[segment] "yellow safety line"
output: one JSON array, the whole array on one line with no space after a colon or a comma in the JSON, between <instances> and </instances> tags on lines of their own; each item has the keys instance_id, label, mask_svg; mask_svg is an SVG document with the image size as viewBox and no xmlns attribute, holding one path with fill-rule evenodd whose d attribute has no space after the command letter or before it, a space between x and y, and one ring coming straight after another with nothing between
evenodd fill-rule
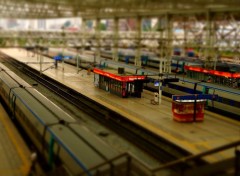
<instances>
[{"instance_id":1,"label":"yellow safety line","mask_svg":"<svg viewBox=\"0 0 240 176\"><path fill-rule=\"evenodd\" d=\"M0 119L4 126L11 140L16 148L17 151L24 164L20 167L21 172L25 175L28 174L28 173L30 169L30 164L29 160L25 159L28 157L31 157L29 156L25 156L21 149L18 147L18 143L16 139L15 140L15 136L10 127L8 124L7 120L4 119L9 117L7 116L6 112L3 109L1 105L0 107L0 111L4 113L4 115L2 116L0 116Z\"/></svg>"},{"instance_id":2,"label":"yellow safety line","mask_svg":"<svg viewBox=\"0 0 240 176\"><path fill-rule=\"evenodd\" d=\"M227 152L225 151L219 151L219 152L211 154L212 155L208 155L202 158L208 159L206 160L209 162L213 162L211 163L219 161L219 158L225 158L225 159L230 157L230 155L225 153ZM204 146L209 149L213 148L206 142L204 142L203 141L202 146ZM230 152L230 150L232 150L232 155L234 158L235 153L234 155L234 151L235 149L233 148L231 149L229 149L226 151Z\"/></svg>"},{"instance_id":3,"label":"yellow safety line","mask_svg":"<svg viewBox=\"0 0 240 176\"><path fill-rule=\"evenodd\" d=\"M95 97L90 97L95 100L96 100L107 107L109 107L113 110L121 114L127 118L135 123L140 125L141 126L158 135L163 137L168 140L173 142L177 145L183 148L188 148L188 152L189 151L193 154L198 154L202 152L204 152L203 151L199 149L199 143L201 143L207 148L206 150L211 148L208 143L203 141L194 143L190 141L184 140L180 140L176 138L170 134L162 130L161 131L161 127L154 126L154 124L152 124L149 122L131 115L127 112L123 111L118 108L107 103L102 100ZM211 162L213 160L212 157L214 156L208 156L208 160Z\"/></svg>"},{"instance_id":4,"label":"yellow safety line","mask_svg":"<svg viewBox=\"0 0 240 176\"><path fill-rule=\"evenodd\" d=\"M19 174L19 169L1 169L0 171L0 175L3 176L7 174L15 174L13 173L18 174ZM25 173L25 175L26 175L26 174Z\"/></svg>"},{"instance_id":5,"label":"yellow safety line","mask_svg":"<svg viewBox=\"0 0 240 176\"><path fill-rule=\"evenodd\" d=\"M226 121L235 125L239 125L240 127L240 122L236 120L223 116L219 114L218 114L205 110L205 113L216 118Z\"/></svg>"},{"instance_id":6,"label":"yellow safety line","mask_svg":"<svg viewBox=\"0 0 240 176\"><path fill-rule=\"evenodd\" d=\"M191 142L179 140L174 137L170 134L167 134L169 133L163 131L158 127L152 125L148 122L140 119L125 112L120 110L120 109L105 102L97 98L90 97L93 99L97 99L98 102L101 101L101 104L105 105L106 107L110 107L111 105L111 109L121 114L126 117L130 120L137 124L138 124L154 133L159 135L170 141L172 141L176 142L176 144L182 147L186 147L191 148L191 152L195 154L200 152Z\"/></svg>"}]
</instances>

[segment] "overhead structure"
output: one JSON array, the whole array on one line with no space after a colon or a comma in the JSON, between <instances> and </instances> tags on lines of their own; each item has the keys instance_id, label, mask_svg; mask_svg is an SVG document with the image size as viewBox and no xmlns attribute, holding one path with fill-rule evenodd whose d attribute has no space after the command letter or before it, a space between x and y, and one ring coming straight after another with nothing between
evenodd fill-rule
<instances>
[{"instance_id":1,"label":"overhead structure","mask_svg":"<svg viewBox=\"0 0 240 176\"><path fill-rule=\"evenodd\" d=\"M206 0L163 0L103 0L100 1L98 0L40 0L0 0L0 17L23 18L48 18L71 17L82 16L96 18L96 17L101 18L124 17L133 16L148 16L159 15L159 13L165 13L170 12L179 13L179 11L186 12L186 13L191 12L201 11L207 9L212 10L210 9L221 10L238 9L240 4L239 0L210 0L212 1Z\"/></svg>"},{"instance_id":2,"label":"overhead structure","mask_svg":"<svg viewBox=\"0 0 240 176\"><path fill-rule=\"evenodd\" d=\"M141 56L143 51L155 52L160 61L160 72L170 72L171 57L175 48L182 50L181 55L183 55L190 49L196 50L198 56L206 61L205 67L215 68L220 55L227 55L230 51L237 63L240 61L239 55L240 51L240 0L234 0L155 0L80 0L0 0L0 18L44 19L48 18L74 17L78 17L82 18L84 28L76 33L69 33L63 29L57 32L21 31L12 31L0 30L0 47L24 46L28 45L33 46L38 45L62 47L73 46L80 48L91 46L96 48L96 58L100 57L100 49L110 48L113 56L113 60L118 60L118 54L119 48L135 48L135 65L141 66ZM127 22L125 31L122 30L120 24L123 19L134 19L136 24L135 28L131 28ZM143 20L157 17L158 21L155 26L149 26L144 30ZM110 31L101 29L101 20L112 20L113 26ZM85 23L89 20L95 21L93 29L90 33Z\"/></svg>"}]
</instances>

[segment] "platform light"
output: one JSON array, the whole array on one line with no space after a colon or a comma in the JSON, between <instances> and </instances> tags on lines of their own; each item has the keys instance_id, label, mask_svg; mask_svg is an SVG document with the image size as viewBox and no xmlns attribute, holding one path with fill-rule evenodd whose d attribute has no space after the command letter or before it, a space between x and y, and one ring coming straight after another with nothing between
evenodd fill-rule
<instances>
[{"instance_id":1,"label":"platform light","mask_svg":"<svg viewBox=\"0 0 240 176\"><path fill-rule=\"evenodd\" d=\"M154 84L154 86L159 86L159 81L155 81Z\"/></svg>"}]
</instances>

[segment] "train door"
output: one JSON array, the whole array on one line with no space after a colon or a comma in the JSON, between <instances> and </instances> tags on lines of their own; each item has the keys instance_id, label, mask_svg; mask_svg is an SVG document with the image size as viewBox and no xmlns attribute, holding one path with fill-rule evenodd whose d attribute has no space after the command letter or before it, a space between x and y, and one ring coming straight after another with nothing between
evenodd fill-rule
<instances>
[{"instance_id":1,"label":"train door","mask_svg":"<svg viewBox=\"0 0 240 176\"><path fill-rule=\"evenodd\" d=\"M208 99L206 102L206 105L212 107L214 107L214 100L213 99L211 100ZM214 95L215 93L215 89L211 88L208 88L208 92L207 93L211 95Z\"/></svg>"},{"instance_id":2,"label":"train door","mask_svg":"<svg viewBox=\"0 0 240 176\"><path fill-rule=\"evenodd\" d=\"M55 143L54 139L52 135L50 135L49 143L48 156L48 164L51 169L53 168L54 160L54 143Z\"/></svg>"},{"instance_id":3,"label":"train door","mask_svg":"<svg viewBox=\"0 0 240 176\"><path fill-rule=\"evenodd\" d=\"M179 62L178 65L179 69L178 69L180 73L184 73L185 69L184 70L185 62L183 60L182 65L179 66Z\"/></svg>"},{"instance_id":4,"label":"train door","mask_svg":"<svg viewBox=\"0 0 240 176\"><path fill-rule=\"evenodd\" d=\"M208 87L207 86L203 86L203 87L202 93L205 94L214 94L215 93L215 89L211 89ZM208 106L212 106L213 107L214 106L213 101L214 100L207 100L205 105Z\"/></svg>"},{"instance_id":5,"label":"train door","mask_svg":"<svg viewBox=\"0 0 240 176\"><path fill-rule=\"evenodd\" d=\"M203 94L209 94L209 87L205 86L203 86Z\"/></svg>"},{"instance_id":6,"label":"train door","mask_svg":"<svg viewBox=\"0 0 240 176\"><path fill-rule=\"evenodd\" d=\"M54 137L47 129L47 125L44 129L42 136L42 147L41 152L45 155L46 161L48 165L49 168L52 169L56 163L59 163L59 154L61 149L60 145L56 142ZM62 123L61 121L60 123Z\"/></svg>"},{"instance_id":7,"label":"train door","mask_svg":"<svg viewBox=\"0 0 240 176\"><path fill-rule=\"evenodd\" d=\"M10 90L9 101L11 116L11 118L15 118L15 109L16 95L11 91Z\"/></svg>"}]
</instances>

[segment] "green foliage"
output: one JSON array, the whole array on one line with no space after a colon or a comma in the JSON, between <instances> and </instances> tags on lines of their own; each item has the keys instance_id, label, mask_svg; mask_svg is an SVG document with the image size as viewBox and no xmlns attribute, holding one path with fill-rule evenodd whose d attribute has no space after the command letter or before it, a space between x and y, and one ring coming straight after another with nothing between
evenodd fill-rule
<instances>
[{"instance_id":1,"label":"green foliage","mask_svg":"<svg viewBox=\"0 0 240 176\"><path fill-rule=\"evenodd\" d=\"M27 39L25 38L19 38L18 41L18 45L21 46L25 46L27 43Z\"/></svg>"},{"instance_id":2,"label":"green foliage","mask_svg":"<svg viewBox=\"0 0 240 176\"><path fill-rule=\"evenodd\" d=\"M6 41L2 38L0 38L0 46L2 47L6 45Z\"/></svg>"},{"instance_id":3,"label":"green foliage","mask_svg":"<svg viewBox=\"0 0 240 176\"><path fill-rule=\"evenodd\" d=\"M107 24L101 23L100 22L99 27L101 31L106 31L107 28L106 25Z\"/></svg>"}]
</instances>

